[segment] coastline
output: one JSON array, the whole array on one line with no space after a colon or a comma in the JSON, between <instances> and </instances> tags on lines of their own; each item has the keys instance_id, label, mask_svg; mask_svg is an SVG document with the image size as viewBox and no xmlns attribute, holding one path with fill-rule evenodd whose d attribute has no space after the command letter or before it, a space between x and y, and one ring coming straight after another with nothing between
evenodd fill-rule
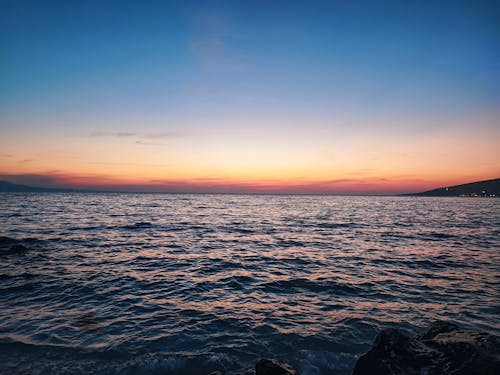
<instances>
[{"instance_id":1,"label":"coastline","mask_svg":"<svg viewBox=\"0 0 500 375\"><path fill-rule=\"evenodd\" d=\"M398 375L402 374L469 375L495 375L500 373L500 343L499 338L488 333L465 329L452 322L444 321L435 321L420 334L412 336L401 330L392 328L380 331L370 349L359 357L350 375ZM259 360L255 366L255 373L249 372L243 375L300 375L301 372L285 361L269 358ZM209 375L224 375L223 371L214 371Z\"/></svg>"}]
</instances>

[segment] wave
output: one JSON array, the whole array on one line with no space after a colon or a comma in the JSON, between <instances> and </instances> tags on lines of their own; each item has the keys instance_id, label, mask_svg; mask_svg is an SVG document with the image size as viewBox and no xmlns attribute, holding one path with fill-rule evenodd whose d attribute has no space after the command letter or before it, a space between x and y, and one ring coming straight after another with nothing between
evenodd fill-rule
<instances>
[{"instance_id":1,"label":"wave","mask_svg":"<svg viewBox=\"0 0 500 375\"><path fill-rule=\"evenodd\" d=\"M29 250L31 246L42 241L35 238L16 239L10 237L0 236L0 255L15 254L22 254Z\"/></svg>"},{"instance_id":2,"label":"wave","mask_svg":"<svg viewBox=\"0 0 500 375\"><path fill-rule=\"evenodd\" d=\"M327 292L333 295L355 295L361 290L356 286L339 283L328 280L317 280L313 281L305 278L293 278L293 279L273 281L262 283L256 287L266 292L272 292L282 294L294 293L306 291L316 293Z\"/></svg>"},{"instance_id":3,"label":"wave","mask_svg":"<svg viewBox=\"0 0 500 375\"><path fill-rule=\"evenodd\" d=\"M0 273L0 280L5 280L19 278L30 279L36 277L37 277L37 275L27 272L22 272L24 273L10 274L4 273Z\"/></svg>"},{"instance_id":4,"label":"wave","mask_svg":"<svg viewBox=\"0 0 500 375\"><path fill-rule=\"evenodd\" d=\"M213 371L228 369L234 369L239 372L247 371L251 369L250 365L246 368L235 359L221 353L210 353L198 355L180 352L161 352L137 353L112 350L87 349L55 345L40 344L18 340L7 337L0 337L0 373L15 375L34 374L75 375L98 374L117 375L121 374L158 375L168 374L175 375L205 375ZM231 371L227 373L235 373Z\"/></svg>"},{"instance_id":5,"label":"wave","mask_svg":"<svg viewBox=\"0 0 500 375\"><path fill-rule=\"evenodd\" d=\"M319 352L309 352L299 363L300 374L305 375L315 375L325 373L345 374L350 373L358 357L357 355L350 353L334 353L321 351Z\"/></svg>"},{"instance_id":6,"label":"wave","mask_svg":"<svg viewBox=\"0 0 500 375\"><path fill-rule=\"evenodd\" d=\"M142 222L137 222L133 224L120 227L121 229L130 230L139 230L147 228L151 228L154 226L153 224L149 222L145 222L141 221Z\"/></svg>"},{"instance_id":7,"label":"wave","mask_svg":"<svg viewBox=\"0 0 500 375\"><path fill-rule=\"evenodd\" d=\"M355 224L353 223L320 223L316 225L318 226L318 227L327 229L346 228L350 228L355 227Z\"/></svg>"},{"instance_id":8,"label":"wave","mask_svg":"<svg viewBox=\"0 0 500 375\"><path fill-rule=\"evenodd\" d=\"M448 233L436 232L423 232L419 233L399 231L387 231L380 234L383 237L395 238L400 239L420 240L429 241L437 241L453 239L460 238L453 234Z\"/></svg>"},{"instance_id":9,"label":"wave","mask_svg":"<svg viewBox=\"0 0 500 375\"><path fill-rule=\"evenodd\" d=\"M75 374L73 375L96 374L118 375L122 374L153 375L167 374L176 375L206 375L214 371L218 371L230 375L253 373L254 364L259 360L260 354L244 353L244 347L230 349L226 347L226 352L209 351L201 354L196 354L184 351L157 351L140 353L117 350L80 348L61 345L53 345L41 344L8 337L0 337L0 373L15 375L38 373L48 373L56 375ZM342 375L350 372L358 356L356 354L340 352L331 352L324 350L309 350L297 352L286 359L304 375L313 375L321 373ZM279 335L285 341L295 342L305 338L294 335ZM326 347L328 342L319 344ZM281 355L286 356L286 352Z\"/></svg>"}]
</instances>

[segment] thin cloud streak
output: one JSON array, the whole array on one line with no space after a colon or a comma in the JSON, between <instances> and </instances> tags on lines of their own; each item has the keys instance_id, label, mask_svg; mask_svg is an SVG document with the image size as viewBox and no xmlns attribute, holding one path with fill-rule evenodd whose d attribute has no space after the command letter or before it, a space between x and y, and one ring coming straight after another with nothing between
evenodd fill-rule
<instances>
[{"instance_id":1,"label":"thin cloud streak","mask_svg":"<svg viewBox=\"0 0 500 375\"><path fill-rule=\"evenodd\" d=\"M132 132L122 131L113 132L107 131L94 131L87 136L92 137L97 137L120 138L129 138L133 137L141 139L167 139L178 138L186 136L186 134L174 131L157 132L147 133Z\"/></svg>"},{"instance_id":2,"label":"thin cloud streak","mask_svg":"<svg viewBox=\"0 0 500 375\"><path fill-rule=\"evenodd\" d=\"M96 131L92 133L91 132L90 137L119 137L117 138L127 137L136 136L137 134L133 132L114 132L100 131Z\"/></svg>"},{"instance_id":3,"label":"thin cloud streak","mask_svg":"<svg viewBox=\"0 0 500 375\"><path fill-rule=\"evenodd\" d=\"M93 165L102 165L123 166L138 166L143 167L147 166L160 167L165 167L173 165L173 163L156 164L152 163L142 163L122 162L106 162L94 161L90 161L86 164Z\"/></svg>"},{"instance_id":4,"label":"thin cloud streak","mask_svg":"<svg viewBox=\"0 0 500 375\"><path fill-rule=\"evenodd\" d=\"M147 133L139 136L146 139L163 139L180 138L186 136L186 135L187 134L178 132L172 131L168 132Z\"/></svg>"},{"instance_id":5,"label":"thin cloud streak","mask_svg":"<svg viewBox=\"0 0 500 375\"><path fill-rule=\"evenodd\" d=\"M154 142L142 141L138 140L138 141L134 142L139 145L154 146L160 146L164 145L164 143Z\"/></svg>"}]
</instances>

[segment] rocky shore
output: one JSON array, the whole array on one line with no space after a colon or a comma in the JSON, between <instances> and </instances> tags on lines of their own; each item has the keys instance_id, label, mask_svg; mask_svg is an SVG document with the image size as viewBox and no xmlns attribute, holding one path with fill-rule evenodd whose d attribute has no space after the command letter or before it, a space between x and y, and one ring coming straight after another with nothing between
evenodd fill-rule
<instances>
[{"instance_id":1,"label":"rocky shore","mask_svg":"<svg viewBox=\"0 0 500 375\"><path fill-rule=\"evenodd\" d=\"M460 328L456 323L442 321L435 321L422 334L411 336L401 330L393 329L382 330L377 336L372 346L368 352L360 356L353 370L352 375L397 375L401 374L450 375L493 375L500 374L500 342L498 338L490 334ZM274 359L262 359L256 364L255 373L244 374L267 375L299 375L299 371L287 363ZM218 370L210 375L223 375Z\"/></svg>"},{"instance_id":2,"label":"rocky shore","mask_svg":"<svg viewBox=\"0 0 500 375\"><path fill-rule=\"evenodd\" d=\"M413 337L395 329L389 329L381 331L376 338L372 348L358 359L354 369L352 375L413 374L455 374L479 374L486 375L500 374L500 344L498 338L489 334L470 330L461 329L457 324L443 321L436 321L423 333Z\"/></svg>"}]
</instances>

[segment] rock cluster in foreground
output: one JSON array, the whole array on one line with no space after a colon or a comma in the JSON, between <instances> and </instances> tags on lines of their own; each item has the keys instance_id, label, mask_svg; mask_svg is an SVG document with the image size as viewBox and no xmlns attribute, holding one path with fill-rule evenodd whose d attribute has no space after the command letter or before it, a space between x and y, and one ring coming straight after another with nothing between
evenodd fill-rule
<instances>
[{"instance_id":1,"label":"rock cluster in foreground","mask_svg":"<svg viewBox=\"0 0 500 375\"><path fill-rule=\"evenodd\" d=\"M495 375L500 374L500 343L497 337L476 331L460 329L458 325L450 322L436 321L421 335L411 336L397 329L385 329L378 334L371 349L359 358L351 375L418 375L422 374L431 375ZM297 375L300 373L287 364L274 359L263 359L256 364L255 375ZM223 375L219 372L215 372L210 375Z\"/></svg>"},{"instance_id":2,"label":"rock cluster in foreground","mask_svg":"<svg viewBox=\"0 0 500 375\"><path fill-rule=\"evenodd\" d=\"M452 374L456 375L463 374L476 374L487 375L500 374L500 344L497 338L486 333L460 329L456 324L442 321L437 321L430 326L425 333L412 337L396 329L390 329L382 330L377 336L371 349L359 358L351 375L406 374Z\"/></svg>"},{"instance_id":3,"label":"rock cluster in foreground","mask_svg":"<svg viewBox=\"0 0 500 375\"><path fill-rule=\"evenodd\" d=\"M261 359L256 365L256 374L259 375L298 375L298 372L293 369L290 365L278 361L273 359Z\"/></svg>"}]
</instances>

